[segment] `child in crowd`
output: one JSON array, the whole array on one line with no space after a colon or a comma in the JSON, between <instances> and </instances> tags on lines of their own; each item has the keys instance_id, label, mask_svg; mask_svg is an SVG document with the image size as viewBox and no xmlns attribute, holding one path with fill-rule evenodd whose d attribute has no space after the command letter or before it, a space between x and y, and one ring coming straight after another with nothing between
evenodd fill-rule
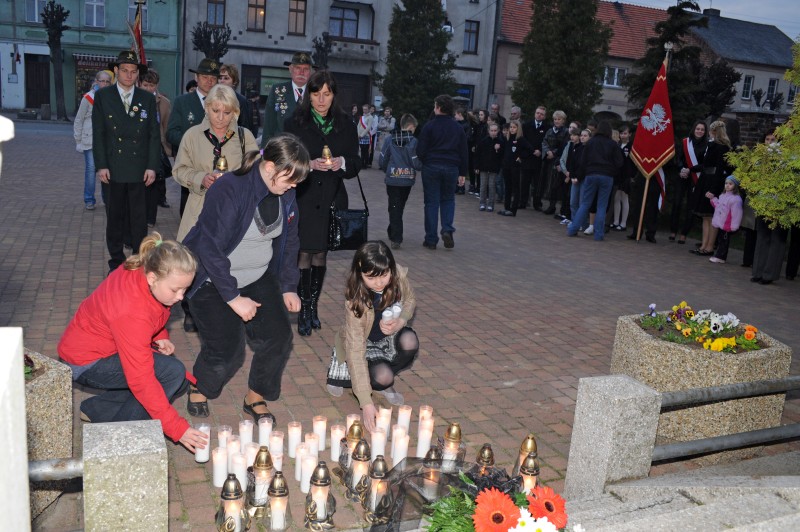
<instances>
[{"instance_id":1,"label":"child in crowd","mask_svg":"<svg viewBox=\"0 0 800 532\"><path fill-rule=\"evenodd\" d=\"M527 157L531 157L533 152L529 142L523 137L521 125L518 120L510 120L509 125L509 138L505 145L504 150L502 166L505 191L504 198L504 209L497 213L502 216L515 217L518 209L520 197L520 175L521 161Z\"/></svg>"},{"instance_id":2,"label":"child in crowd","mask_svg":"<svg viewBox=\"0 0 800 532\"><path fill-rule=\"evenodd\" d=\"M57 348L60 358L71 367L74 381L82 385L107 391L82 401L80 408L82 420L88 422L113 422L156 419L160 421L165 434L191 451L204 448L208 443L206 435L190 426L170 403L186 390L188 384L184 364L173 355L175 348L165 327L170 315L170 307L182 300L194 277L197 263L191 252L181 244L174 241L163 241L155 231L143 239L138 252L127 259L123 265L112 272L81 305L62 336Z\"/></svg>"},{"instance_id":3,"label":"child in crowd","mask_svg":"<svg viewBox=\"0 0 800 532\"><path fill-rule=\"evenodd\" d=\"M716 241L716 250L713 256L709 258L710 262L722 264L726 262L731 234L738 230L742 219L743 212L738 180L733 174L725 178L724 191L719 198L715 197L712 192L707 192L706 196L714 207L714 214L712 220L712 226L719 229Z\"/></svg>"},{"instance_id":4,"label":"child in crowd","mask_svg":"<svg viewBox=\"0 0 800 532\"><path fill-rule=\"evenodd\" d=\"M360 246L353 258L345 289L345 320L335 339L335 345L327 377L327 389L330 394L337 397L342 395L344 387L351 388L360 404L365 427L371 432L375 429L376 408L372 401L372 390L378 391L393 405L404 404L403 396L393 388L395 375L412 365L419 348L418 336L407 324L413 316L416 304L414 292L407 278L407 268L397 265L389 247L383 241L368 241Z\"/></svg>"},{"instance_id":5,"label":"child in crowd","mask_svg":"<svg viewBox=\"0 0 800 532\"><path fill-rule=\"evenodd\" d=\"M491 124L489 127L489 135L479 142L476 148L476 164L480 174L480 200L479 211L485 211L492 212L495 200L496 182L497 176L501 168L504 154L504 143L502 139L499 135L499 128L497 124Z\"/></svg>"},{"instance_id":6,"label":"child in crowd","mask_svg":"<svg viewBox=\"0 0 800 532\"><path fill-rule=\"evenodd\" d=\"M560 162L566 180L569 180L570 194L570 199L569 206L570 214L560 221L561 225L566 225L571 222L572 213L576 213L579 205L579 192L575 189L579 189L580 185L577 173L575 171L582 146L580 139L580 130L576 127L570 129L570 142L563 152Z\"/></svg>"},{"instance_id":7,"label":"child in crowd","mask_svg":"<svg viewBox=\"0 0 800 532\"><path fill-rule=\"evenodd\" d=\"M616 190L613 201L613 217L611 225L611 229L618 231L622 231L626 230L629 211L629 195L631 188L631 183L633 175L630 171L629 166L633 166L633 163L629 156L631 148L630 137L630 127L625 124L619 132L619 144L625 158L625 162L621 173L615 179L615 184Z\"/></svg>"},{"instance_id":8,"label":"child in crowd","mask_svg":"<svg viewBox=\"0 0 800 532\"><path fill-rule=\"evenodd\" d=\"M400 249L403 239L403 213L411 188L415 183L416 171L421 169L421 163L417 157L416 152L417 140L414 135L418 122L412 114L404 114L401 118L401 125L402 131L392 133L391 137L384 142L379 159L379 167L386 172L385 182L388 198L389 225L387 231L393 249Z\"/></svg>"}]
</instances>

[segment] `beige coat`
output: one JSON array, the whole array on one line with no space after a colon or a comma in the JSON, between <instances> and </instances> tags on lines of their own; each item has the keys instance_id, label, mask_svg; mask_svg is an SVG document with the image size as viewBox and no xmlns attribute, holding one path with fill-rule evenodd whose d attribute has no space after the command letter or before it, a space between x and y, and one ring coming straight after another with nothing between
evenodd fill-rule
<instances>
[{"instance_id":1,"label":"beige coat","mask_svg":"<svg viewBox=\"0 0 800 532\"><path fill-rule=\"evenodd\" d=\"M367 308L361 317L357 318L352 311L349 302L345 302L345 322L338 332L335 341L335 346L337 358L340 363L346 361L351 379L352 389L362 408L366 405L372 404L372 391L366 355L366 343L375 318L375 311L371 308ZM407 279L408 268L397 265L398 282L402 295L402 307L401 318L408 322L413 316L416 304L415 295Z\"/></svg>"},{"instance_id":2,"label":"beige coat","mask_svg":"<svg viewBox=\"0 0 800 532\"><path fill-rule=\"evenodd\" d=\"M196 222L202 210L206 189L201 187L204 176L214 171L213 165L214 159L213 146L203 133L211 127L208 119L204 118L201 124L191 127L182 138L173 169L173 178L180 184L189 189L190 193L181 221L177 235L177 240L181 242ZM230 172L238 169L242 164L242 148L238 130L234 121L234 136L222 146L222 154L226 157ZM242 127L244 138L244 149L245 153L259 149L251 132Z\"/></svg>"}]
</instances>

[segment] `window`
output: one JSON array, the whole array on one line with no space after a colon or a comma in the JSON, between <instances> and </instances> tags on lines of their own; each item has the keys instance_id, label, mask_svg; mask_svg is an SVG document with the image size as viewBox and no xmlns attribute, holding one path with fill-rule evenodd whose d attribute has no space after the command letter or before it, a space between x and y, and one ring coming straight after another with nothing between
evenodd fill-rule
<instances>
[{"instance_id":1,"label":"window","mask_svg":"<svg viewBox=\"0 0 800 532\"><path fill-rule=\"evenodd\" d=\"M479 22L475 21L466 20L464 28L464 45L463 49L464 53L477 54L478 50Z\"/></svg>"},{"instance_id":2,"label":"window","mask_svg":"<svg viewBox=\"0 0 800 532\"><path fill-rule=\"evenodd\" d=\"M754 76L749 75L744 77L744 80L742 88L741 97L743 100L747 100L751 99L754 81Z\"/></svg>"},{"instance_id":3,"label":"window","mask_svg":"<svg viewBox=\"0 0 800 532\"><path fill-rule=\"evenodd\" d=\"M779 81L777 78L769 79L769 83L765 101L772 101L776 95Z\"/></svg>"},{"instance_id":4,"label":"window","mask_svg":"<svg viewBox=\"0 0 800 532\"><path fill-rule=\"evenodd\" d=\"M611 87L621 87L625 77L627 71L623 68L618 67L606 66L604 73L603 85Z\"/></svg>"},{"instance_id":5,"label":"window","mask_svg":"<svg viewBox=\"0 0 800 532\"><path fill-rule=\"evenodd\" d=\"M207 0L207 21L209 25L216 26L224 26L225 22L225 0Z\"/></svg>"},{"instance_id":6,"label":"window","mask_svg":"<svg viewBox=\"0 0 800 532\"><path fill-rule=\"evenodd\" d=\"M137 6L135 0L128 0L128 19L132 25L135 22ZM149 28L148 23L148 8L146 3L142 3L141 6L142 23L141 26L143 32Z\"/></svg>"},{"instance_id":7,"label":"window","mask_svg":"<svg viewBox=\"0 0 800 532\"><path fill-rule=\"evenodd\" d=\"M101 28L105 26L105 15L104 11L105 7L105 0L85 0L85 25L89 27L96 27Z\"/></svg>"},{"instance_id":8,"label":"window","mask_svg":"<svg viewBox=\"0 0 800 532\"><path fill-rule=\"evenodd\" d=\"M787 103L791 105L793 105L795 100L797 90L797 86L793 85L795 84L790 84L789 91L788 89Z\"/></svg>"},{"instance_id":9,"label":"window","mask_svg":"<svg viewBox=\"0 0 800 532\"><path fill-rule=\"evenodd\" d=\"M332 37L358 38L358 11L350 8L335 7L331 7L330 11L329 32Z\"/></svg>"},{"instance_id":10,"label":"window","mask_svg":"<svg viewBox=\"0 0 800 532\"><path fill-rule=\"evenodd\" d=\"M247 29L251 31L265 31L265 22L266 0L248 0L248 16Z\"/></svg>"},{"instance_id":11,"label":"window","mask_svg":"<svg viewBox=\"0 0 800 532\"><path fill-rule=\"evenodd\" d=\"M46 3L46 0L26 0L26 22L41 22L41 13Z\"/></svg>"},{"instance_id":12,"label":"window","mask_svg":"<svg viewBox=\"0 0 800 532\"><path fill-rule=\"evenodd\" d=\"M290 0L289 5L289 23L288 34L305 35L305 28L307 0Z\"/></svg>"}]
</instances>

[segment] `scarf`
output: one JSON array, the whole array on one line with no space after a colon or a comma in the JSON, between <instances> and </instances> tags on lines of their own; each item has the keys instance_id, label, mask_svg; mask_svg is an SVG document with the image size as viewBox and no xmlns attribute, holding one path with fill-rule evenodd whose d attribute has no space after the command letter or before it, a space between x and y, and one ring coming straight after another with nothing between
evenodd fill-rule
<instances>
[{"instance_id":1,"label":"scarf","mask_svg":"<svg viewBox=\"0 0 800 532\"><path fill-rule=\"evenodd\" d=\"M331 118L329 113L328 117L324 117L312 108L311 112L314 122L324 135L329 135L333 129L333 122Z\"/></svg>"},{"instance_id":2,"label":"scarf","mask_svg":"<svg viewBox=\"0 0 800 532\"><path fill-rule=\"evenodd\" d=\"M233 137L234 133L232 130L228 130L226 134L221 141L217 139L216 135L213 134L210 129L204 130L204 134L213 146L213 150L214 158L212 167L216 169L217 162L222 154L222 147Z\"/></svg>"}]
</instances>

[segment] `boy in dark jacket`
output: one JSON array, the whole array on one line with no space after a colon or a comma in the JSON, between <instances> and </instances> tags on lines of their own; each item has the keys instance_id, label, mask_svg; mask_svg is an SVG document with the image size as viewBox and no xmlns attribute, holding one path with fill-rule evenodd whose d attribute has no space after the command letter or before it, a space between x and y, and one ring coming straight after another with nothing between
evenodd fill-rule
<instances>
[{"instance_id":1,"label":"boy in dark jacket","mask_svg":"<svg viewBox=\"0 0 800 532\"><path fill-rule=\"evenodd\" d=\"M413 136L418 123L415 117L410 114L404 114L401 118L401 131L392 133L392 137L383 143L379 160L379 167L386 172L385 182L388 196L388 209L390 222L387 231L392 249L400 249L403 238L403 213L411 188L415 183L416 171L421 168L421 164L416 154L417 139Z\"/></svg>"},{"instance_id":2,"label":"boy in dark jacket","mask_svg":"<svg viewBox=\"0 0 800 532\"><path fill-rule=\"evenodd\" d=\"M479 211L485 211L492 212L495 201L496 181L498 174L501 169L504 150L504 144L503 140L499 134L499 128L497 124L492 124L489 128L489 135L477 143L476 150L476 166L480 173L480 202Z\"/></svg>"}]
</instances>

